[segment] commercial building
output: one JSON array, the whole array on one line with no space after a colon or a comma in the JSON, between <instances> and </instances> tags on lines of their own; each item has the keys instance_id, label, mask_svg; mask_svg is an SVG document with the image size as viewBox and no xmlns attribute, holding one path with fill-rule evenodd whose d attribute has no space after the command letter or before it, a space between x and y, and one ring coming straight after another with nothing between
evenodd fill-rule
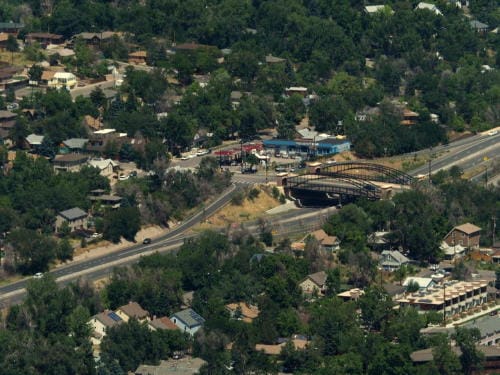
<instances>
[{"instance_id":1,"label":"commercial building","mask_svg":"<svg viewBox=\"0 0 500 375\"><path fill-rule=\"evenodd\" d=\"M488 283L485 281L463 282L454 280L443 284L442 286L436 286L410 294L396 301L401 306L412 306L423 312L434 311L441 313L446 317L451 317L482 305L487 302L487 287Z\"/></svg>"},{"instance_id":2,"label":"commercial building","mask_svg":"<svg viewBox=\"0 0 500 375\"><path fill-rule=\"evenodd\" d=\"M339 153L350 150L351 144L348 140L335 138L332 137L320 140L310 140L302 139L294 140L278 139L264 140L263 145L266 150L274 150L275 155L288 156L292 156L296 155L305 157L310 156L322 156L338 154Z\"/></svg>"}]
</instances>

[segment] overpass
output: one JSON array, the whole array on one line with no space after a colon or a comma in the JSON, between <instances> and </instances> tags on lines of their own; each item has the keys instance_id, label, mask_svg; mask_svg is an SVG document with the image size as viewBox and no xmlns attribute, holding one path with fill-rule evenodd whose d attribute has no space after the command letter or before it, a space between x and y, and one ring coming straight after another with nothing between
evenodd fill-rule
<instances>
[{"instance_id":1,"label":"overpass","mask_svg":"<svg viewBox=\"0 0 500 375\"><path fill-rule=\"evenodd\" d=\"M394 191L399 191L409 187L413 181L413 177L399 170L379 164L353 161L324 165L320 163L310 163L308 173L301 175L283 175L279 176L281 184L284 188L287 195L297 200L299 204L313 200L317 200L319 205L337 205L353 201L360 198L371 200L376 200L390 197Z\"/></svg>"}]
</instances>

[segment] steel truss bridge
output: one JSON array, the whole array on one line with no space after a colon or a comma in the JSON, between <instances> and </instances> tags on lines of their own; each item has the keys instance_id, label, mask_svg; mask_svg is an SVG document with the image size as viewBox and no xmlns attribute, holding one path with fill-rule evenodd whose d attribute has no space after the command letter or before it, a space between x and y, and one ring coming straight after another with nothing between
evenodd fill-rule
<instances>
[{"instance_id":1,"label":"steel truss bridge","mask_svg":"<svg viewBox=\"0 0 500 375\"><path fill-rule=\"evenodd\" d=\"M283 180L283 185L287 194L298 199L302 197L324 196L326 200L337 200L340 204L360 198L365 198L371 200L379 200L382 196L382 190L377 182L399 186L410 186L413 180L413 177L403 172L393 168L373 163L355 162L341 162L325 166L313 167L309 174L288 177Z\"/></svg>"}]
</instances>

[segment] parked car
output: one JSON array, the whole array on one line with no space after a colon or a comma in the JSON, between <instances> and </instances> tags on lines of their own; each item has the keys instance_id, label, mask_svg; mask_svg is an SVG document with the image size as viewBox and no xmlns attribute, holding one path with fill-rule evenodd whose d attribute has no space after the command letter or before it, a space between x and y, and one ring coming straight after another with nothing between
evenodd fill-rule
<instances>
[{"instance_id":1,"label":"parked car","mask_svg":"<svg viewBox=\"0 0 500 375\"><path fill-rule=\"evenodd\" d=\"M143 244L151 244L152 241L151 238L146 238L143 240Z\"/></svg>"},{"instance_id":2,"label":"parked car","mask_svg":"<svg viewBox=\"0 0 500 375\"><path fill-rule=\"evenodd\" d=\"M128 179L129 177L129 175L121 174L120 174L118 179L121 181L124 181Z\"/></svg>"},{"instance_id":3,"label":"parked car","mask_svg":"<svg viewBox=\"0 0 500 375\"><path fill-rule=\"evenodd\" d=\"M242 169L241 173L244 174L253 174L257 172L257 170L256 169L248 168L244 168L246 169Z\"/></svg>"},{"instance_id":4,"label":"parked car","mask_svg":"<svg viewBox=\"0 0 500 375\"><path fill-rule=\"evenodd\" d=\"M34 274L33 278L38 279L42 278L43 277L43 273L39 272L38 272Z\"/></svg>"},{"instance_id":5,"label":"parked car","mask_svg":"<svg viewBox=\"0 0 500 375\"><path fill-rule=\"evenodd\" d=\"M129 175L129 177L137 177L137 171L131 171Z\"/></svg>"}]
</instances>

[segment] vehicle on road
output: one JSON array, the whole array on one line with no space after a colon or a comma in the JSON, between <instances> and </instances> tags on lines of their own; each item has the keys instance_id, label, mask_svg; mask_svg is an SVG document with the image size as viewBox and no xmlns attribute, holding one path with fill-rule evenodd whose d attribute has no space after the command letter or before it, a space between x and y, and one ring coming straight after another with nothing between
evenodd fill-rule
<instances>
[{"instance_id":1,"label":"vehicle on road","mask_svg":"<svg viewBox=\"0 0 500 375\"><path fill-rule=\"evenodd\" d=\"M199 156L203 156L208 154L210 152L207 150L200 150L196 152L196 155Z\"/></svg>"},{"instance_id":2,"label":"vehicle on road","mask_svg":"<svg viewBox=\"0 0 500 375\"><path fill-rule=\"evenodd\" d=\"M497 134L498 134L498 130L492 130L487 133L489 136L493 136Z\"/></svg>"},{"instance_id":3,"label":"vehicle on road","mask_svg":"<svg viewBox=\"0 0 500 375\"><path fill-rule=\"evenodd\" d=\"M249 168L245 168L241 170L241 173L244 174L253 174L257 172L257 170L255 169Z\"/></svg>"},{"instance_id":4,"label":"vehicle on road","mask_svg":"<svg viewBox=\"0 0 500 375\"><path fill-rule=\"evenodd\" d=\"M152 241L151 238L146 238L143 240L143 244L151 244Z\"/></svg>"},{"instance_id":5,"label":"vehicle on road","mask_svg":"<svg viewBox=\"0 0 500 375\"><path fill-rule=\"evenodd\" d=\"M38 272L34 274L33 278L38 279L42 278L43 277L43 273L39 272Z\"/></svg>"}]
</instances>

